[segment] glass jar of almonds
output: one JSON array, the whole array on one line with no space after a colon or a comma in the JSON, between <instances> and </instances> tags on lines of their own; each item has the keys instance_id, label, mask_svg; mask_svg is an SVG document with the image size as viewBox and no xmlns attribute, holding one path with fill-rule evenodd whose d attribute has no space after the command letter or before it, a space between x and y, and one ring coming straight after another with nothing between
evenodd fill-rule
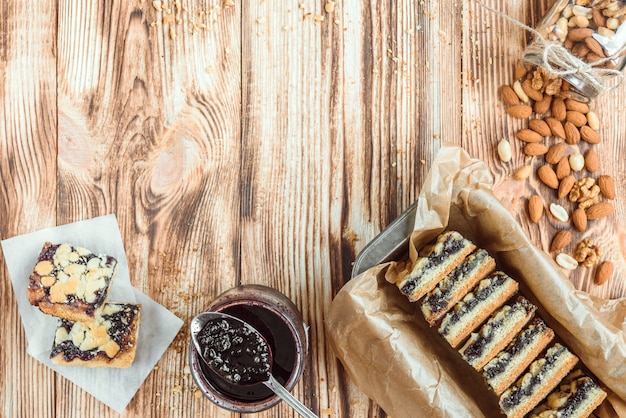
<instances>
[{"instance_id":1,"label":"glass jar of almonds","mask_svg":"<svg viewBox=\"0 0 626 418\"><path fill-rule=\"evenodd\" d=\"M535 27L533 42L524 50L524 61L529 64L541 66L569 83L578 99L588 101L596 97L601 93L619 84L623 77L621 72L626 63L626 0L557 0Z\"/></svg>"}]
</instances>

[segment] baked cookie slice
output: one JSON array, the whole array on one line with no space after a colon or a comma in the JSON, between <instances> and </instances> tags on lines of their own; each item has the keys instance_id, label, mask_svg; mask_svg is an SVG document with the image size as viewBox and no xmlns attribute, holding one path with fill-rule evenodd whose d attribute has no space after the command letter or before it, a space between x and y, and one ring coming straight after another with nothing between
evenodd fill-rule
<instances>
[{"instance_id":1,"label":"baked cookie slice","mask_svg":"<svg viewBox=\"0 0 626 418\"><path fill-rule=\"evenodd\" d=\"M498 395L502 394L523 372L528 366L547 346L554 337L554 331L546 325L544 321L539 318L535 318L529 326L517 335L513 341L508 346L485 365L483 369L483 376L492 390Z\"/></svg>"},{"instance_id":2,"label":"baked cookie slice","mask_svg":"<svg viewBox=\"0 0 626 418\"><path fill-rule=\"evenodd\" d=\"M583 418L590 416L595 409L603 402L607 395L605 391L591 378L586 376L579 368L568 375L561 383L558 388L549 395L547 399L528 415L532 418L552 418L556 417Z\"/></svg>"},{"instance_id":3,"label":"baked cookie slice","mask_svg":"<svg viewBox=\"0 0 626 418\"><path fill-rule=\"evenodd\" d=\"M422 302L421 309L424 316L428 323L432 326L447 313L450 309L480 281L495 269L495 260L483 249L478 249L465 258L461 263L439 282L435 288L429 292Z\"/></svg>"},{"instance_id":4,"label":"baked cookie slice","mask_svg":"<svg viewBox=\"0 0 626 418\"><path fill-rule=\"evenodd\" d=\"M437 284L442 279L463 261L464 258L473 251L476 247L473 243L462 236L459 232L453 231L447 231L438 236L435 243L424 247L419 251L419 255L412 267L409 273L396 282L396 285L400 290L411 302L415 302L434 288Z\"/></svg>"},{"instance_id":5,"label":"baked cookie slice","mask_svg":"<svg viewBox=\"0 0 626 418\"><path fill-rule=\"evenodd\" d=\"M78 321L87 322L93 320L96 311L102 306L108 295L117 266L117 261L114 257L106 255L97 255L87 249L66 244L53 244L46 241L38 257L37 262L29 279L29 285L27 291L28 298L31 304L38 307L42 312L71 321Z\"/></svg>"},{"instance_id":6,"label":"baked cookie slice","mask_svg":"<svg viewBox=\"0 0 626 418\"><path fill-rule=\"evenodd\" d=\"M503 413L509 418L520 418L525 416L529 412L556 387L559 383L574 367L579 359L564 346L558 343L556 343L549 348L544 356L534 361L529 367L528 371L512 386L501 395L499 402L500 407Z\"/></svg>"},{"instance_id":7,"label":"baked cookie slice","mask_svg":"<svg viewBox=\"0 0 626 418\"><path fill-rule=\"evenodd\" d=\"M493 314L489 320L482 326L478 332L472 334L463 347L459 350L463 358L478 371L482 370L483 366L511 342L514 337L528 322L532 318L537 307L520 295L512 305L505 305Z\"/></svg>"},{"instance_id":8,"label":"baked cookie slice","mask_svg":"<svg viewBox=\"0 0 626 418\"><path fill-rule=\"evenodd\" d=\"M445 315L438 329L439 334L454 348L458 347L466 337L494 312L497 308L501 306L512 296L518 291L519 283L503 272L497 271L479 282L477 286L460 301L456 303L452 309Z\"/></svg>"},{"instance_id":9,"label":"baked cookie slice","mask_svg":"<svg viewBox=\"0 0 626 418\"><path fill-rule=\"evenodd\" d=\"M62 318L55 334L55 339L50 356L53 363L66 366L105 367L125 368L131 365L135 359L138 331L141 319L141 305L126 303L107 302L96 314L93 320L87 323L69 321Z\"/></svg>"}]
</instances>

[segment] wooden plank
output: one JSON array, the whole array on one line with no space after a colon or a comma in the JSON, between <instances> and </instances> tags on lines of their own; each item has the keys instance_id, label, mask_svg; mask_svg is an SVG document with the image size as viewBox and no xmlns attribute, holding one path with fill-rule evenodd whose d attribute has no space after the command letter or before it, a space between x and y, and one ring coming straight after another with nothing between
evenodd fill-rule
<instances>
[{"instance_id":1,"label":"wooden plank","mask_svg":"<svg viewBox=\"0 0 626 418\"><path fill-rule=\"evenodd\" d=\"M61 223L111 213L117 214L129 262L132 284L187 322L219 293L238 282L240 154L240 102L239 8L223 8L221 1L173 3L129 2L88 3L68 0L59 4L59 206ZM195 397L195 387L185 367L188 341L186 325L126 410L129 416L157 416L166 412L177 416L216 415L218 408ZM61 378L58 386L66 402L57 406L57 415L68 415L76 404L83 405L86 416L114 416L112 411Z\"/></svg>"},{"instance_id":2,"label":"wooden plank","mask_svg":"<svg viewBox=\"0 0 626 418\"><path fill-rule=\"evenodd\" d=\"M0 4L0 177L0 237L4 239L55 224L56 212L56 64L54 55L56 26L56 1L39 1L33 2L7 1ZM53 373L26 354L26 341L8 273L3 261L0 273L0 310L7 326L3 339L3 348L0 352L0 415L8 417L15 416L53 417L55 389Z\"/></svg>"}]
</instances>

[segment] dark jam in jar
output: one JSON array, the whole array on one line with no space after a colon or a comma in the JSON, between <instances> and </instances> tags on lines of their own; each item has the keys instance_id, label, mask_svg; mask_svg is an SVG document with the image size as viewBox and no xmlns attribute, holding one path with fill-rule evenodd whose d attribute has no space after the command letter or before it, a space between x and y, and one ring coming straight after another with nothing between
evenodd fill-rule
<instances>
[{"instance_id":1,"label":"dark jam in jar","mask_svg":"<svg viewBox=\"0 0 626 418\"><path fill-rule=\"evenodd\" d=\"M226 307L219 311L240 319L255 328L265 339L273 355L271 368L272 374L279 383L285 385L292 373L295 366L297 351L292 331L282 318L272 311L261 306L250 304L239 304ZM250 375L245 377L247 383L243 385L243 381L235 382L236 379L221 378L215 372L205 365L201 365L202 371L216 387L226 396L242 401L247 402L265 399L275 394L261 382L268 379L255 375L252 369L257 366L247 368L243 373ZM240 365L239 368L245 369L247 365Z\"/></svg>"},{"instance_id":2,"label":"dark jam in jar","mask_svg":"<svg viewBox=\"0 0 626 418\"><path fill-rule=\"evenodd\" d=\"M269 347L260 334L236 319L226 317L213 319L207 322L197 336L200 348L200 354L214 371L230 383L247 385L265 381L270 371L270 365L271 355Z\"/></svg>"}]
</instances>

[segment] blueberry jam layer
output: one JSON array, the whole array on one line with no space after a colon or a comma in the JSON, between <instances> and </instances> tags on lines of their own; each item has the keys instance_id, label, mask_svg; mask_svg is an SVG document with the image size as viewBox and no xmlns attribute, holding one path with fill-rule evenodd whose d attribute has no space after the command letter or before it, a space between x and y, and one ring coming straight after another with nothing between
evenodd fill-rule
<instances>
[{"instance_id":1,"label":"blueberry jam layer","mask_svg":"<svg viewBox=\"0 0 626 418\"><path fill-rule=\"evenodd\" d=\"M487 251L480 249L478 251L467 258L445 278L440 282L438 291L427 297L424 303L428 305L434 314L435 313L440 312L448 306L453 295L456 291L456 285L469 275L480 266L488 256Z\"/></svg>"},{"instance_id":2,"label":"blueberry jam layer","mask_svg":"<svg viewBox=\"0 0 626 418\"><path fill-rule=\"evenodd\" d=\"M226 380L236 384L253 384L267 380L271 365L271 357L268 345L260 335L249 327L239 321L229 318L217 318L209 321L199 333L197 337L200 344L200 354L212 369Z\"/></svg>"},{"instance_id":3,"label":"blueberry jam layer","mask_svg":"<svg viewBox=\"0 0 626 418\"><path fill-rule=\"evenodd\" d=\"M564 346L558 345L549 350L544 360L545 360L539 372L530 375L530 379L523 379L529 383L522 386L515 386L500 399L500 406L506 411L511 409L520 404L522 400L532 395L536 389L543 381L548 371L554 367L567 350Z\"/></svg>"},{"instance_id":4,"label":"blueberry jam layer","mask_svg":"<svg viewBox=\"0 0 626 418\"><path fill-rule=\"evenodd\" d=\"M428 255L424 264L420 268L421 271L428 271L435 268L448 258L460 252L466 245L465 240L459 239L451 235L448 235L443 242L441 251L433 251ZM419 280L419 277L415 277L408 280L407 283L402 286L401 292L406 295L410 295L414 292Z\"/></svg>"}]
</instances>

